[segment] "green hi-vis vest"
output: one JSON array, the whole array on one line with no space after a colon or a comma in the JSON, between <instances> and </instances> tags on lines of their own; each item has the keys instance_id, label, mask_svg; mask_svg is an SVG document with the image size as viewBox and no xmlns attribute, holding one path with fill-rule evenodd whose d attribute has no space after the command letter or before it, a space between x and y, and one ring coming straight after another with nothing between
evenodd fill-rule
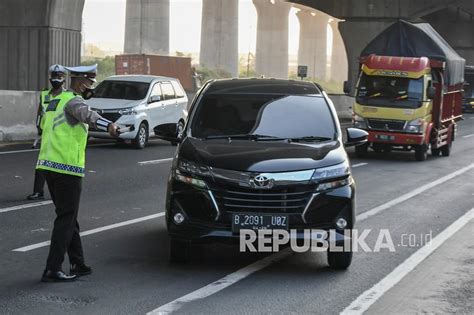
<instances>
[{"instance_id":1,"label":"green hi-vis vest","mask_svg":"<svg viewBox=\"0 0 474 315\"><path fill-rule=\"evenodd\" d=\"M45 109L43 117L43 128L41 148L36 168L76 176L84 177L85 159L85 152L87 141L88 129L88 125L80 122L73 126L67 122L64 109L67 103L77 96L73 93L68 91L64 91L57 97L50 100Z\"/></svg>"},{"instance_id":2,"label":"green hi-vis vest","mask_svg":"<svg viewBox=\"0 0 474 315\"><path fill-rule=\"evenodd\" d=\"M52 90L48 89L44 89L46 90L41 91L40 96L40 102L41 110L43 114L46 112L46 109L50 101L54 99L59 98L61 94L54 96L50 94ZM44 124L44 120L42 116L40 123L40 127L42 131L43 130Z\"/></svg>"}]
</instances>

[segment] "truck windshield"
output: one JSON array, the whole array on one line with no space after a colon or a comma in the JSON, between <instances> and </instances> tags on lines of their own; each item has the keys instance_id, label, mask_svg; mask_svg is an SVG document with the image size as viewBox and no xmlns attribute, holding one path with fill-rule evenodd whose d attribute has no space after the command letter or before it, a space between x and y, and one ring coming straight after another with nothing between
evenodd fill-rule
<instances>
[{"instance_id":1,"label":"truck windshield","mask_svg":"<svg viewBox=\"0 0 474 315\"><path fill-rule=\"evenodd\" d=\"M356 99L359 104L387 107L414 108L421 106L423 99L423 78L417 79L381 76L369 76L363 73L360 78Z\"/></svg>"},{"instance_id":2,"label":"truck windshield","mask_svg":"<svg viewBox=\"0 0 474 315\"><path fill-rule=\"evenodd\" d=\"M95 88L94 98L122 99L125 100L141 100L145 98L149 87L149 83L141 82L122 81L110 80L105 80L97 86L96 90Z\"/></svg>"},{"instance_id":3,"label":"truck windshield","mask_svg":"<svg viewBox=\"0 0 474 315\"><path fill-rule=\"evenodd\" d=\"M324 98L320 96L300 96L249 94L208 94L200 102L192 119L191 130L193 137L208 139L222 138L227 136L246 139L270 140L285 139L293 139L321 141L333 139L336 131L334 121L329 107Z\"/></svg>"}]
</instances>

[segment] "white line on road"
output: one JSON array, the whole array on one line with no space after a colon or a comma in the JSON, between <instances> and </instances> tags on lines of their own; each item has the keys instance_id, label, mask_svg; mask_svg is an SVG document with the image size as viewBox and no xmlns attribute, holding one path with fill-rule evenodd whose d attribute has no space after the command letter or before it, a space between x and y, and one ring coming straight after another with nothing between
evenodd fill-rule
<instances>
[{"instance_id":1,"label":"white line on road","mask_svg":"<svg viewBox=\"0 0 474 315\"><path fill-rule=\"evenodd\" d=\"M237 271L206 286L190 293L158 308L150 312L149 314L167 314L176 310L183 306L183 304L192 302L209 296L220 291L241 280L253 273L248 273L246 267L245 267ZM473 168L474 168L474 162L466 167L440 178L417 189L363 213L356 216L356 221L362 221L367 219L372 216L377 214L409 199L425 191L451 179ZM273 260L270 258L281 257L276 253L252 264L247 267L250 267L265 259L269 263L264 264L254 272L262 269L277 261L281 260L282 258ZM220 282L226 282L225 286L220 286ZM232 281L229 281L229 276L231 276ZM291 252L283 257L283 258L288 256Z\"/></svg>"},{"instance_id":2,"label":"white line on road","mask_svg":"<svg viewBox=\"0 0 474 315\"><path fill-rule=\"evenodd\" d=\"M146 161L138 162L138 165L142 166L147 165L158 164L171 161L174 159L172 158L164 158L166 159L161 159Z\"/></svg>"},{"instance_id":3,"label":"white line on road","mask_svg":"<svg viewBox=\"0 0 474 315\"><path fill-rule=\"evenodd\" d=\"M48 201L43 201L39 202L31 203L15 206L10 207L6 208L0 209L0 213L8 212L28 208L41 206L48 205L54 203L50 200L46 200Z\"/></svg>"},{"instance_id":4,"label":"white line on road","mask_svg":"<svg viewBox=\"0 0 474 315\"><path fill-rule=\"evenodd\" d=\"M22 150L8 151L0 152L0 155L8 154L19 153L28 152L32 152L39 151L39 149L28 149L26 150Z\"/></svg>"},{"instance_id":5,"label":"white line on road","mask_svg":"<svg viewBox=\"0 0 474 315\"><path fill-rule=\"evenodd\" d=\"M453 235L467 224L471 220L474 218L474 208L473 208L440 233L429 243L417 251L413 254L375 285L363 293L346 308L341 313L341 315L345 315L362 314L384 294L391 288L399 282L418 265Z\"/></svg>"},{"instance_id":6,"label":"white line on road","mask_svg":"<svg viewBox=\"0 0 474 315\"><path fill-rule=\"evenodd\" d=\"M462 136L464 138L469 138L474 136L474 134L470 134Z\"/></svg>"},{"instance_id":7,"label":"white line on road","mask_svg":"<svg viewBox=\"0 0 474 315\"><path fill-rule=\"evenodd\" d=\"M354 164L350 167L354 168L366 165L369 163L357 163L359 164Z\"/></svg>"},{"instance_id":8,"label":"white line on road","mask_svg":"<svg viewBox=\"0 0 474 315\"><path fill-rule=\"evenodd\" d=\"M81 232L80 235L85 236L109 230L116 228L125 226L141 222L157 218L164 216L164 211L159 213L155 214L130 220L121 222L114 224L93 229ZM50 241L46 241L44 242L38 243L31 245L15 249L13 251L21 252L25 252L50 245Z\"/></svg>"},{"instance_id":9,"label":"white line on road","mask_svg":"<svg viewBox=\"0 0 474 315\"><path fill-rule=\"evenodd\" d=\"M251 264L216 281L189 294L179 298L152 311L146 314L158 314L160 315L169 314L178 309L184 304L190 302L208 297L224 289L241 280L262 269L291 255L292 253L289 247L277 253L266 257Z\"/></svg>"}]
</instances>

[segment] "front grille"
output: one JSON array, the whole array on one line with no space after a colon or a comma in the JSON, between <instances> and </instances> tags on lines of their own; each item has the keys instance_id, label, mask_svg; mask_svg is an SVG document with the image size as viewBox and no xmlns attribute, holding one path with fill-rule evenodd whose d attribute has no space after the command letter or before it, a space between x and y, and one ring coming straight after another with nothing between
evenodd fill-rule
<instances>
[{"instance_id":1,"label":"front grille","mask_svg":"<svg viewBox=\"0 0 474 315\"><path fill-rule=\"evenodd\" d=\"M403 131L405 126L406 121L400 120L394 120L374 119L368 119L368 124L370 129L378 130L397 131Z\"/></svg>"},{"instance_id":2,"label":"front grille","mask_svg":"<svg viewBox=\"0 0 474 315\"><path fill-rule=\"evenodd\" d=\"M100 115L104 118L109 120L113 122L117 121L121 116L122 115L116 112L112 112L108 113L107 112L105 113L101 113Z\"/></svg>"},{"instance_id":3,"label":"front grille","mask_svg":"<svg viewBox=\"0 0 474 315\"><path fill-rule=\"evenodd\" d=\"M313 187L304 186L296 188L296 187L267 190L258 190L246 188L233 188L229 190L225 190L213 191L217 203L220 211L239 212L288 213L296 213L301 214L304 210L311 197L314 192Z\"/></svg>"}]
</instances>

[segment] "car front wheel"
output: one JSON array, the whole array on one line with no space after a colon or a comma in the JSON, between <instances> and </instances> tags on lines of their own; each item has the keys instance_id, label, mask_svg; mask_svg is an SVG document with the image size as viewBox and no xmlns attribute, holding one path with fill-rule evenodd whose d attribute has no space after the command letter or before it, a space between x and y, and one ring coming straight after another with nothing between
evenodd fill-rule
<instances>
[{"instance_id":1,"label":"car front wheel","mask_svg":"<svg viewBox=\"0 0 474 315\"><path fill-rule=\"evenodd\" d=\"M139 127L136 137L132 140L132 145L137 149L144 149L148 141L148 128L146 124L142 122Z\"/></svg>"}]
</instances>

